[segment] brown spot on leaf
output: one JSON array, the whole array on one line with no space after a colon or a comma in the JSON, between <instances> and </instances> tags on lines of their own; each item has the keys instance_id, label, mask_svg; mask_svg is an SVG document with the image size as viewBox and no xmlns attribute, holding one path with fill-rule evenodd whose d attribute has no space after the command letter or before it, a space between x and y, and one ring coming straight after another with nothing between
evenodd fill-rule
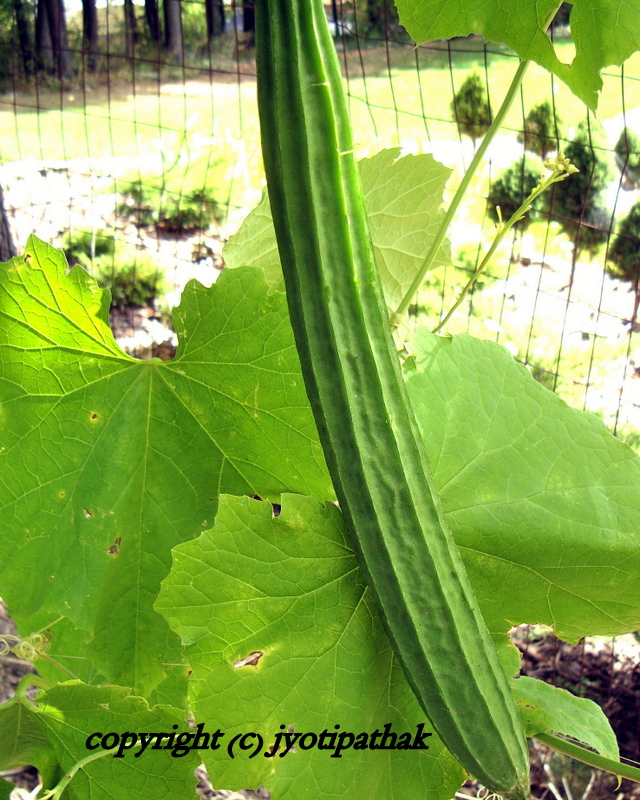
<instances>
[{"instance_id":1,"label":"brown spot on leaf","mask_svg":"<svg viewBox=\"0 0 640 800\"><path fill-rule=\"evenodd\" d=\"M113 545L112 545L107 549L107 553L115 557L119 554L119 551L121 542L121 538L122 537L118 536L115 541Z\"/></svg>"},{"instance_id":2,"label":"brown spot on leaf","mask_svg":"<svg viewBox=\"0 0 640 800\"><path fill-rule=\"evenodd\" d=\"M262 651L254 651L245 657L236 661L233 667L237 669L246 666L257 666L260 660L264 654Z\"/></svg>"}]
</instances>

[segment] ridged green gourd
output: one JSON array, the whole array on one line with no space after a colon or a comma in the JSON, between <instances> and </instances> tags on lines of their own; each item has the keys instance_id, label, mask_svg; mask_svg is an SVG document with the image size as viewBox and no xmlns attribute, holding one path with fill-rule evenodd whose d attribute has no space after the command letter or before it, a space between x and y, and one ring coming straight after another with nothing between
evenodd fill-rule
<instances>
[{"instance_id":1,"label":"ridged green gourd","mask_svg":"<svg viewBox=\"0 0 640 800\"><path fill-rule=\"evenodd\" d=\"M322 0L256 0L256 44L261 135L268 189L292 323L306 387L334 485L356 553L377 604L384 625L405 674L432 726L464 768L491 790L511 799L529 797L527 745L513 698L453 539L444 521L417 426L406 395L375 264L336 52L328 29Z\"/></svg>"}]
</instances>

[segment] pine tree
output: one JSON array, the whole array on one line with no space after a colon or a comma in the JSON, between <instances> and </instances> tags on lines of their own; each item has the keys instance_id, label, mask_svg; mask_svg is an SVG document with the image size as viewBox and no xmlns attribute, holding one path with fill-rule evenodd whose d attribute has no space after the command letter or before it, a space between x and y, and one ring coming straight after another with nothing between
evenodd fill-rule
<instances>
[{"instance_id":1,"label":"pine tree","mask_svg":"<svg viewBox=\"0 0 640 800\"><path fill-rule=\"evenodd\" d=\"M539 156L543 159L547 158L548 153L557 149L560 136L560 119L555 115L549 102L545 101L531 108L524 122L524 131L518 135L518 142L524 144L526 150Z\"/></svg>"},{"instance_id":2,"label":"pine tree","mask_svg":"<svg viewBox=\"0 0 640 800\"><path fill-rule=\"evenodd\" d=\"M475 143L477 139L484 135L491 125L491 113L484 85L480 77L476 72L468 76L455 96L451 105L453 115L461 132L471 138Z\"/></svg>"},{"instance_id":3,"label":"pine tree","mask_svg":"<svg viewBox=\"0 0 640 800\"><path fill-rule=\"evenodd\" d=\"M539 163L527 157L523 157L508 168L497 180L492 183L487 199L487 213L494 222L501 221L496 208L499 205L502 220L508 220L511 216L520 206L537 185L542 173ZM519 231L523 231L536 219L536 205L525 216L513 226Z\"/></svg>"},{"instance_id":4,"label":"pine tree","mask_svg":"<svg viewBox=\"0 0 640 800\"><path fill-rule=\"evenodd\" d=\"M594 121L585 120L578 125L575 138L567 147L564 154L579 171L553 187L552 201L550 210L551 218L557 220L566 234L574 241L574 263L579 254L584 251L593 255L606 240L608 232L608 214L605 207L603 193L612 175L603 144L603 133Z\"/></svg>"},{"instance_id":5,"label":"pine tree","mask_svg":"<svg viewBox=\"0 0 640 800\"><path fill-rule=\"evenodd\" d=\"M615 157L616 163L622 174L622 181L621 185L623 190L632 190L640 187L640 138L630 129L625 127L620 136L615 146Z\"/></svg>"},{"instance_id":6,"label":"pine tree","mask_svg":"<svg viewBox=\"0 0 640 800\"><path fill-rule=\"evenodd\" d=\"M636 203L630 210L626 217L620 222L607 255L609 265L608 269L611 274L633 284L635 295L635 302L631 323L635 323L640 299L640 203Z\"/></svg>"}]
</instances>

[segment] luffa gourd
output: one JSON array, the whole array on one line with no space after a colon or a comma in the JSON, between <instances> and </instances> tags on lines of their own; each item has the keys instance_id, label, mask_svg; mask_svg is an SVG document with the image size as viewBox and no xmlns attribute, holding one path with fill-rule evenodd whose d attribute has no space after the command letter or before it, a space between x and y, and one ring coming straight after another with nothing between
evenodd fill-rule
<instances>
[{"instance_id":1,"label":"luffa gourd","mask_svg":"<svg viewBox=\"0 0 640 800\"><path fill-rule=\"evenodd\" d=\"M443 519L417 427L407 399L374 260L336 52L327 26L322 0L256 0L256 39L260 122L267 183L293 329L307 389L326 458L356 553L376 600L385 627L408 680L435 730L460 763L488 788L512 799L529 797L528 754L521 723L504 674L451 535Z\"/></svg>"}]
</instances>

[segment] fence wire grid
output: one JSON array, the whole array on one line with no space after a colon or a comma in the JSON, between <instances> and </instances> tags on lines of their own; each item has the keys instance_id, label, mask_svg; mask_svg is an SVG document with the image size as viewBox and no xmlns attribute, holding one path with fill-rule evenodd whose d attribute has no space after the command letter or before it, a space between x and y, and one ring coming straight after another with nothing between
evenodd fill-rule
<instances>
[{"instance_id":1,"label":"fence wire grid","mask_svg":"<svg viewBox=\"0 0 640 800\"><path fill-rule=\"evenodd\" d=\"M186 282L194 278L209 286L224 267L223 246L261 196L264 181L257 116L252 4L206 0L166 0L161 12L155 0L67 4L60 0L0 0L0 184L9 231L3 238L12 253L20 253L31 233L65 250L70 263L80 262L113 292L112 324L120 344L135 356L172 358L176 342L170 315ZM499 204L503 215L528 194L546 156L559 150L582 158L576 192L568 198L555 193L510 234L446 329L450 333L465 332L501 343L543 383L574 406L598 414L619 438L640 450L640 325L638 317L640 258L640 110L640 58L634 57L621 69L606 69L597 119L560 82L532 64L504 126L493 142L450 231L452 263L430 273L409 309L410 324L434 327L453 303L493 240ZM449 201L474 154L486 116L499 108L519 61L512 52L474 37L414 46L399 25L394 8L383 0L339 1L325 6L342 65L358 157L370 157L383 148L401 148L403 154L430 153L453 171L443 200ZM529 671L595 699L620 717L624 756L639 761L638 652L634 636L603 644L595 652L590 642L572 650L533 627L517 634ZM614 784L600 784L579 766L561 767L546 754L538 754L541 795L569 800L620 795ZM563 6L550 35L566 61L574 54L567 8Z\"/></svg>"}]
</instances>

